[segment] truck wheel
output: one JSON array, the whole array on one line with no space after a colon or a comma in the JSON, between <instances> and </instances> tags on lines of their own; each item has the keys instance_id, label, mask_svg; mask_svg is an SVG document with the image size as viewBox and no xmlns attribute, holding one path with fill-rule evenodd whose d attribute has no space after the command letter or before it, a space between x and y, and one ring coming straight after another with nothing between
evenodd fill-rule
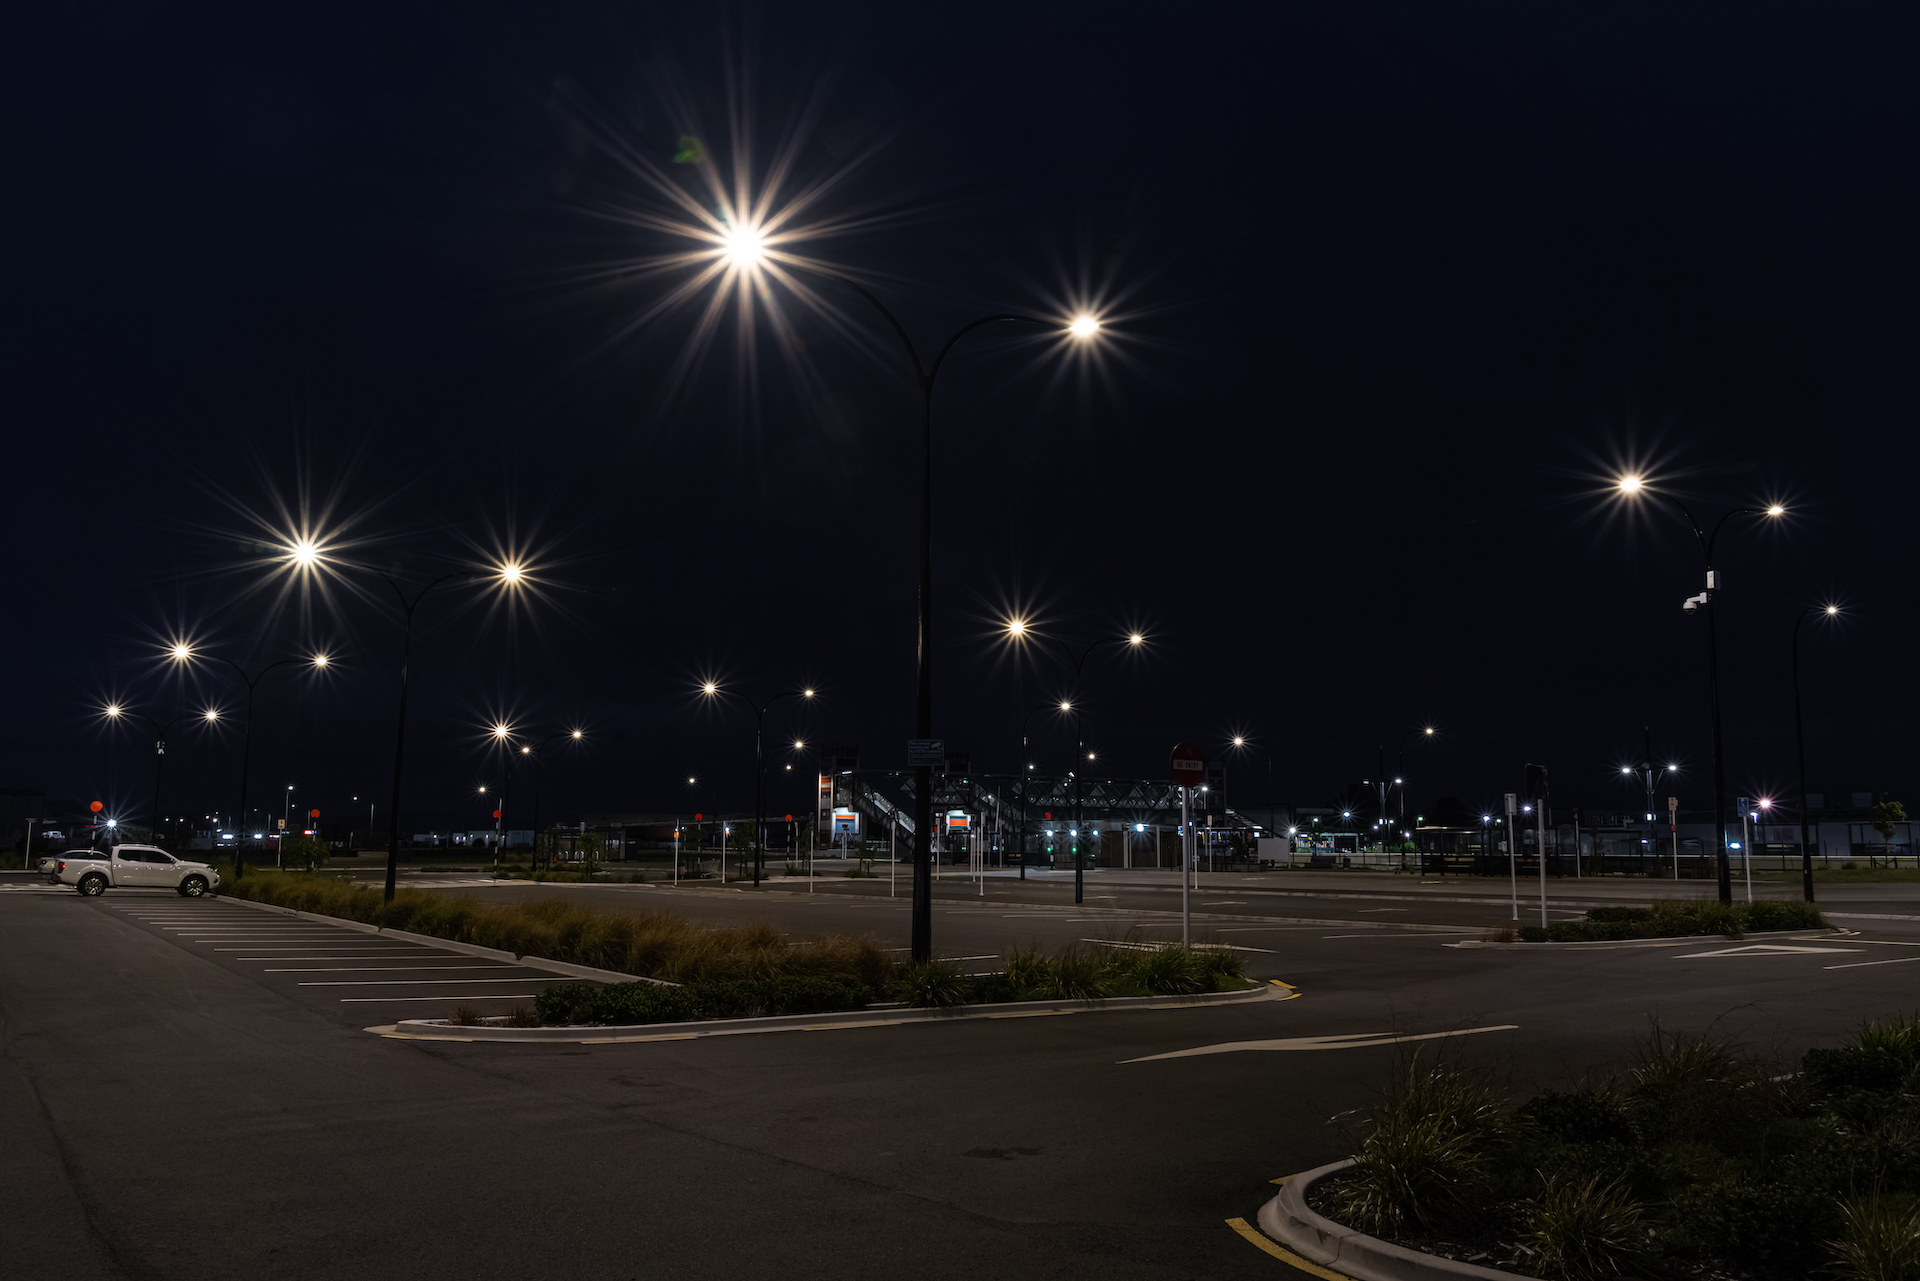
<instances>
[{"instance_id":1,"label":"truck wheel","mask_svg":"<svg viewBox=\"0 0 1920 1281\"><path fill-rule=\"evenodd\" d=\"M98 872L86 874L78 883L77 890L83 896L98 896L103 894L108 885L107 878Z\"/></svg>"},{"instance_id":2,"label":"truck wheel","mask_svg":"<svg viewBox=\"0 0 1920 1281\"><path fill-rule=\"evenodd\" d=\"M178 887L178 893L184 897L195 898L203 896L208 890L208 884L205 878L197 874L186 877Z\"/></svg>"}]
</instances>

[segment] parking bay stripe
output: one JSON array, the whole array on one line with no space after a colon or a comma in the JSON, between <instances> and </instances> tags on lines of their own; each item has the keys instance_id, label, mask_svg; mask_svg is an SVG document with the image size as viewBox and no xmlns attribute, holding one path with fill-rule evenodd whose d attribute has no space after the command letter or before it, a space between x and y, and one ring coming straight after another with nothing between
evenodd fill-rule
<instances>
[{"instance_id":1,"label":"parking bay stripe","mask_svg":"<svg viewBox=\"0 0 1920 1281\"><path fill-rule=\"evenodd\" d=\"M424 965L397 967L367 967L361 966L341 967L293 968L267 968L264 973L341 972L448 971L461 971L494 968L525 968L508 964L494 963L482 965Z\"/></svg>"},{"instance_id":2,"label":"parking bay stripe","mask_svg":"<svg viewBox=\"0 0 1920 1281\"><path fill-rule=\"evenodd\" d=\"M384 980L362 981L302 981L298 986L344 986L457 984L524 983L541 981L523 976L514 978L439 980ZM556 976L555 982L565 981Z\"/></svg>"},{"instance_id":3,"label":"parking bay stripe","mask_svg":"<svg viewBox=\"0 0 1920 1281\"><path fill-rule=\"evenodd\" d=\"M528 992L512 994L468 994L455 996L379 997L373 998L340 998L341 1003L399 1003L431 1001L501 999L522 999L537 998L539 993Z\"/></svg>"}]
</instances>

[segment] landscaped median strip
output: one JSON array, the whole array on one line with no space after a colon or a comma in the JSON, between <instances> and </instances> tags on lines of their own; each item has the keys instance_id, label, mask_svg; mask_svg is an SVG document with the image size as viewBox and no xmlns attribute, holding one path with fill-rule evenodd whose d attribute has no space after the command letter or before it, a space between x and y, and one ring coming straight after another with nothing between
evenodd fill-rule
<instances>
[{"instance_id":1,"label":"landscaped median strip","mask_svg":"<svg viewBox=\"0 0 1920 1281\"><path fill-rule=\"evenodd\" d=\"M1351 1158L1286 1178L1279 1193L1262 1206L1257 1217L1260 1232L1279 1246L1271 1252L1317 1277L1347 1281L1525 1281L1524 1275L1414 1251L1345 1227L1319 1215L1306 1204L1306 1190L1315 1182L1354 1165ZM1288 1252L1302 1257L1298 1260L1287 1257Z\"/></svg>"},{"instance_id":2,"label":"landscaped median strip","mask_svg":"<svg viewBox=\"0 0 1920 1281\"><path fill-rule=\"evenodd\" d=\"M677 1023L616 1026L585 1025L527 1028L485 1025L463 1026L440 1020L408 1020L364 1029L388 1038L443 1041L552 1042L587 1044L641 1042L785 1031L816 1031L882 1027L918 1023L1179 1008L1242 1003L1276 999L1276 987L1264 986L1255 989L1179 996L1154 996L1025 1002L938 1008L890 1008L820 1014L775 1016Z\"/></svg>"}]
</instances>

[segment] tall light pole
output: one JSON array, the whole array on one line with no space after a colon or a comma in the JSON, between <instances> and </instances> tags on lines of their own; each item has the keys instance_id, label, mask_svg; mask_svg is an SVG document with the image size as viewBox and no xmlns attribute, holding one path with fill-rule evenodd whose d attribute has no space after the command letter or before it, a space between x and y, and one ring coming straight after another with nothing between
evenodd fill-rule
<instances>
[{"instance_id":1,"label":"tall light pole","mask_svg":"<svg viewBox=\"0 0 1920 1281\"><path fill-rule=\"evenodd\" d=\"M1061 332L1078 341L1089 341L1099 333L1100 321L1089 315L1080 315L1062 327L1059 321L1015 313L998 313L977 318L955 329L928 364L902 324L876 295L844 274L817 265L784 258L785 263L834 278L868 302L881 315L903 349L921 400L922 463L919 562L918 675L916 709L916 738L923 741L933 739L933 643L932 554L934 461L933 408L936 383L949 355L962 338L983 327L1003 323L1025 324ZM911 960L924 961L932 959L931 894L933 835L932 766L923 763L915 768L915 841L911 916ZM750 260L762 254L758 245L740 244L733 256Z\"/></svg>"},{"instance_id":2,"label":"tall light pole","mask_svg":"<svg viewBox=\"0 0 1920 1281\"><path fill-rule=\"evenodd\" d=\"M540 776L543 751L546 746L557 739L567 739L574 742L583 741L584 730L575 728L565 731L559 731L545 737L537 743L521 745L519 754L530 759L533 767L533 819L534 849L536 854L539 848Z\"/></svg>"},{"instance_id":3,"label":"tall light pole","mask_svg":"<svg viewBox=\"0 0 1920 1281\"><path fill-rule=\"evenodd\" d=\"M1073 674L1072 689L1074 698L1060 702L1059 708L1073 717L1076 734L1076 763L1071 777L1073 817L1072 836L1075 865L1074 903L1082 903L1084 894L1084 859L1081 843L1086 836L1082 829L1083 774L1087 759L1080 708L1077 701L1081 678L1087 659L1102 645L1123 643L1136 650L1146 643L1146 636L1136 631L1098 638L1081 648L1076 657L1071 646L1062 645L1072 662ZM1034 634L1023 623L1008 623L1008 635L1017 637Z\"/></svg>"},{"instance_id":4,"label":"tall light pole","mask_svg":"<svg viewBox=\"0 0 1920 1281\"><path fill-rule=\"evenodd\" d=\"M1717 839L1716 862L1718 897L1723 904L1732 902L1725 795L1725 771L1721 713L1718 688L1717 645L1714 598L1719 588L1713 557L1717 539L1727 520L1743 514L1778 519L1786 514L1784 506L1775 503L1765 508L1736 508L1722 515L1709 531L1703 530L1686 505L1673 495L1654 490L1639 476L1626 476L1617 481L1618 492L1629 497L1645 494L1668 501L1684 517L1702 554L1705 571L1704 591L1686 600L1683 606L1689 613L1705 607L1709 705L1714 776L1714 802Z\"/></svg>"},{"instance_id":5,"label":"tall light pole","mask_svg":"<svg viewBox=\"0 0 1920 1281\"><path fill-rule=\"evenodd\" d=\"M1045 704L1030 710L1023 720L1020 738L1020 778L1021 784L1020 803L1016 817L1019 828L1019 875L1021 880L1025 880L1026 864L1026 812L1030 796L1030 779L1032 771L1032 763L1029 758L1028 730L1033 716L1048 710L1057 710L1063 713L1071 713L1072 707L1071 700L1063 700L1057 703Z\"/></svg>"},{"instance_id":6,"label":"tall light pole","mask_svg":"<svg viewBox=\"0 0 1920 1281\"><path fill-rule=\"evenodd\" d=\"M1809 614L1819 614L1828 618L1836 617L1840 612L1838 606L1830 604L1822 606L1806 606L1798 613L1792 632L1791 658L1794 698L1794 709L1801 835L1803 886L1804 902L1815 902L1812 855L1808 817L1805 756L1800 677L1798 658L1798 641L1801 624Z\"/></svg>"},{"instance_id":7,"label":"tall light pole","mask_svg":"<svg viewBox=\"0 0 1920 1281\"><path fill-rule=\"evenodd\" d=\"M332 660L326 652L316 652L307 657L282 659L266 665L249 674L240 664L222 655L203 653L189 643L179 642L170 647L168 657L178 664L201 658L223 663L238 676L246 691L243 731L242 769L235 851L235 880L241 879L244 871L244 854L249 811L247 805L249 788L254 694L259 681L269 672L288 665L303 664L317 671L326 671ZM292 555L297 564L308 565L314 563L318 554L310 544L298 544Z\"/></svg>"},{"instance_id":8,"label":"tall light pole","mask_svg":"<svg viewBox=\"0 0 1920 1281\"><path fill-rule=\"evenodd\" d=\"M1400 810L1399 819L1404 828L1406 807L1405 802L1406 789L1404 782L1404 758L1408 743L1418 737L1424 742L1431 742L1437 730L1431 726L1418 726L1406 735L1399 746L1397 756L1397 775L1392 782L1399 788Z\"/></svg>"},{"instance_id":9,"label":"tall light pole","mask_svg":"<svg viewBox=\"0 0 1920 1281\"><path fill-rule=\"evenodd\" d=\"M384 889L384 900L391 902L396 891L401 825L401 800L410 676L411 633L415 612L426 596L443 583L479 577L481 570L451 570L429 581L410 597L394 579L383 572L374 571L392 590L400 609L402 621L402 651L399 671L400 685L396 719L396 741L391 786L388 855ZM494 572L500 582L509 587L517 586L525 576L521 565L509 561Z\"/></svg>"},{"instance_id":10,"label":"tall light pole","mask_svg":"<svg viewBox=\"0 0 1920 1281\"><path fill-rule=\"evenodd\" d=\"M135 719L145 722L155 731L155 772L150 839L157 845L160 839L160 804L162 769L165 757L165 741L167 732L173 725L196 716L208 724L216 723L220 715L217 709L207 709L199 713L183 713L162 724L143 714L133 712L118 703L106 705L101 712L110 720Z\"/></svg>"},{"instance_id":11,"label":"tall light pole","mask_svg":"<svg viewBox=\"0 0 1920 1281\"><path fill-rule=\"evenodd\" d=\"M756 776L753 885L758 888L762 877L765 845L765 804L764 716L774 703L791 698L814 699L816 691L810 687L776 693L757 706L751 698L742 692L721 687L717 682L707 681L701 687L701 693L708 698L730 697L740 699L754 712L756 720L755 747Z\"/></svg>"}]
</instances>

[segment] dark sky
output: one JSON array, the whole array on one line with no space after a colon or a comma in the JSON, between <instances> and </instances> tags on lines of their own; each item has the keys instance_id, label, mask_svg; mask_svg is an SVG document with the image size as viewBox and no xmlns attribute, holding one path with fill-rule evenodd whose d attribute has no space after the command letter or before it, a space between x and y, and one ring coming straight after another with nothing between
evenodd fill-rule
<instances>
[{"instance_id":1,"label":"dark sky","mask_svg":"<svg viewBox=\"0 0 1920 1281\"><path fill-rule=\"evenodd\" d=\"M1021 712L1066 688L1057 656L1006 654L995 620L1017 609L1062 642L1143 629L1146 654L1092 658L1081 690L1089 737L1115 774L1161 776L1172 742L1252 738L1229 787L1243 804L1278 796L1318 804L1422 723L1441 732L1409 757L1412 800L1493 798L1539 760L1563 799L1613 805L1647 724L1689 807L1708 799L1703 622L1678 608L1699 586L1699 551L1670 512L1622 510L1606 479L1632 466L1708 515L1755 501L1787 504L1784 521L1729 523L1719 604L1730 786L1765 793L1794 784L1788 634L1802 605L1837 599L1845 621L1803 636L1812 787L1913 797L1913 628L1915 29L1896 6L1315 4L851 6L179 5L107 0L16 11L7 20L6 491L5 784L145 809L151 735L99 727L109 697L159 716L238 699L213 666L170 677L160 647L177 634L252 667L322 644L338 657L325 681L279 670L261 682L254 794L339 810L388 787L400 632L383 584L351 563L419 576L520 548L538 584L511 602L456 584L427 598L416 639L409 827L479 817L486 723L589 732L580 752L549 757L549 810L681 808L696 773L705 810L751 803L751 719L691 696L708 674L746 691L818 684L819 706L769 729L860 744L863 765L900 766L912 730L917 452L914 399L885 336L843 291L834 320L772 290L792 330L739 342L730 309L686 378L675 381L708 294L634 332L635 322L692 273L620 270L686 244L628 215L672 211L632 157L710 206L681 136L728 161L731 132L750 131L757 175L792 135L790 191L825 186L805 215L842 233L791 247L873 282L925 346L981 312L1096 305L1108 322L1096 359L1064 359L1057 339L1008 332L971 344L942 377L938 414L936 732L986 770L1012 768ZM167 806L234 807L236 738L174 731ZM285 592L266 535L307 510L340 567L326 590ZM775 754L775 811L808 803L802 768ZM1072 742L1041 715L1036 760L1064 769Z\"/></svg>"}]
</instances>

